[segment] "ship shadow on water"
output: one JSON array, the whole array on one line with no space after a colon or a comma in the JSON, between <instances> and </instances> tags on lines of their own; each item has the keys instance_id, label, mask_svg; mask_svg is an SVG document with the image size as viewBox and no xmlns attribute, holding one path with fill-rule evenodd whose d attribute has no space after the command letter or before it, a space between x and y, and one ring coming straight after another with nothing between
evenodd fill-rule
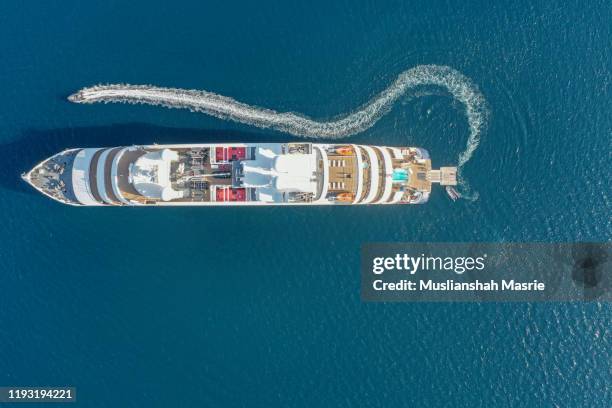
<instances>
[{"instance_id":1,"label":"ship shadow on water","mask_svg":"<svg viewBox=\"0 0 612 408\"><path fill-rule=\"evenodd\" d=\"M217 143L246 142L266 142L277 143L290 141L295 139L304 140L276 132L253 132L233 130L219 130L188 128L176 128L137 123L104 126L44 129L29 129L24 131L18 140L0 144L0 160L2 164L2 177L0 177L0 187L14 191L35 194L35 190L29 187L20 177L22 173L28 171L35 165L46 158L65 149L74 148L127 146L144 144Z\"/></svg>"}]
</instances>

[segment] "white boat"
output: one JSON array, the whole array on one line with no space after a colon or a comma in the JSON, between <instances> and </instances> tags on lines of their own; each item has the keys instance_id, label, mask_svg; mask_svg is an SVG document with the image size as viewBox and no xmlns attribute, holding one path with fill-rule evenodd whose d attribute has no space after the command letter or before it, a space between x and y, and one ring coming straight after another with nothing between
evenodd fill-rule
<instances>
[{"instance_id":1,"label":"white boat","mask_svg":"<svg viewBox=\"0 0 612 408\"><path fill-rule=\"evenodd\" d=\"M78 206L210 206L321 205L414 204L428 202L432 184L456 185L456 167L446 167L432 171L429 153L423 148L370 146L351 144L278 143L220 143L216 144L201 144L151 145L123 147L67 149L43 161L22 176L29 184L48 197L66 204Z\"/></svg>"}]
</instances>

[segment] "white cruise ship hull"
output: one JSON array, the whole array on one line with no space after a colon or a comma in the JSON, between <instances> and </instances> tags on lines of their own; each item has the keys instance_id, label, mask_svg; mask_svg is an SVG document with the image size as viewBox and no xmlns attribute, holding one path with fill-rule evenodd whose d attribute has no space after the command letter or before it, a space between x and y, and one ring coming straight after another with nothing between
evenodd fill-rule
<instances>
[{"instance_id":1,"label":"white cruise ship hull","mask_svg":"<svg viewBox=\"0 0 612 408\"><path fill-rule=\"evenodd\" d=\"M432 170L428 152L422 148L374 146L347 144L285 143L219 143L207 144L149 145L124 147L67 149L43 161L22 176L29 184L48 197L65 204L80 206L224 206L418 204L428 201L432 183L456 185L456 167L444 167L439 170Z\"/></svg>"}]
</instances>

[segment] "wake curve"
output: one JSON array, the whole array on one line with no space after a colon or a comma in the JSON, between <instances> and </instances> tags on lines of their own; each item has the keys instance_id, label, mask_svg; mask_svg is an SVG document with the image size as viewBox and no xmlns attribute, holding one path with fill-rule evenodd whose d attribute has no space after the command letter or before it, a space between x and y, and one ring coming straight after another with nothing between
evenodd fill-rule
<instances>
[{"instance_id":1,"label":"wake curve","mask_svg":"<svg viewBox=\"0 0 612 408\"><path fill-rule=\"evenodd\" d=\"M228 97L205 91L166 88L144 85L115 84L111 85L100 85L82 89L69 97L70 101L78 103L112 102L145 104L184 109L263 128L269 128L303 137L336 139L343 138L359 133L373 126L408 90L423 86L437 86L445 89L464 106L469 128L469 134L465 149L460 153L458 159L459 179L464 189L469 190L469 186L461 176L461 169L472 157L480 142L480 137L487 123L488 113L485 99L475 84L463 74L447 66L431 65L419 65L401 73L390 86L375 96L368 102L352 112L330 121L318 121L299 114L289 112L285 113L246 104Z\"/></svg>"}]
</instances>

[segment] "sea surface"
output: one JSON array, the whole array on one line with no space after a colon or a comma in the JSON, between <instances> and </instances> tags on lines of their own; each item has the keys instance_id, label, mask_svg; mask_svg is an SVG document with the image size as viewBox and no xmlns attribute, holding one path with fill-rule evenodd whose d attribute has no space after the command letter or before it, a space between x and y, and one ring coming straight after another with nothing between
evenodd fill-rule
<instances>
[{"instance_id":1,"label":"sea surface","mask_svg":"<svg viewBox=\"0 0 612 408\"><path fill-rule=\"evenodd\" d=\"M611 307L609 303L371 304L360 301L359 255L361 243L425 241L542 242L609 241L611 236L612 92L612 4L608 1L375 1L241 2L181 1L1 1L0 11L0 386L76 386L80 407L400 407L477 406L612 407ZM437 187L427 205L336 208L72 208L46 199L23 183L18 175L46 157L65 148L157 143L302 140L288 134L241 125L186 111L134 105L74 105L65 98L80 88L101 83L132 83L208 90L256 105L325 120L353 111L389 85L400 72L420 64L449 65L472 79L486 99L490 114L486 132L463 172L479 199L453 202ZM358 143L426 146L436 166L453 164L465 146L469 131L463 106L440 88L406 95L374 126L348 140Z\"/></svg>"}]
</instances>

